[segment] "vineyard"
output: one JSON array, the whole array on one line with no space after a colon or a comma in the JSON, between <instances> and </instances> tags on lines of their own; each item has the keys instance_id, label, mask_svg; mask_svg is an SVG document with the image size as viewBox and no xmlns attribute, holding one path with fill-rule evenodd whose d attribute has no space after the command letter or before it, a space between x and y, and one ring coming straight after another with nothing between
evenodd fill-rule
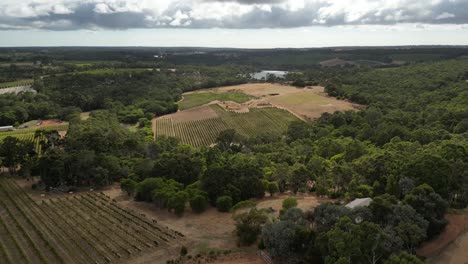
<instances>
[{"instance_id":1,"label":"vineyard","mask_svg":"<svg viewBox=\"0 0 468 264\"><path fill-rule=\"evenodd\" d=\"M35 147L35 151L39 154L41 150L41 146L40 144L41 140L44 140L44 136L39 137L35 137L35 131L39 129L36 129L20 129L22 130L8 131L4 132L0 132L0 142L1 142L7 137L15 137L21 140L29 141L33 142ZM44 127L40 128L40 129L45 130L49 130L66 131L68 128L68 124L62 124L64 125L50 126Z\"/></svg>"},{"instance_id":2,"label":"vineyard","mask_svg":"<svg viewBox=\"0 0 468 264\"><path fill-rule=\"evenodd\" d=\"M183 239L183 235L133 212L124 209L116 205L116 203L102 193L89 193L79 196L73 196L44 200L39 203L34 201L14 182L7 179L0 179L0 258L5 264L24 263L108 263L123 262L133 257L140 256L150 251L166 247Z\"/></svg>"},{"instance_id":3,"label":"vineyard","mask_svg":"<svg viewBox=\"0 0 468 264\"><path fill-rule=\"evenodd\" d=\"M6 82L0 83L0 88L6 88L20 86L32 85L33 84L33 80L31 79L26 79L22 80L18 80L13 82Z\"/></svg>"},{"instance_id":4,"label":"vineyard","mask_svg":"<svg viewBox=\"0 0 468 264\"><path fill-rule=\"evenodd\" d=\"M251 108L249 112L245 113L238 113L226 111L217 105L211 106L216 112L218 117L201 120L196 120L180 122L176 121L172 118L164 117L156 119L156 130L155 136L172 136L180 139L182 143L191 145L196 147L203 146L208 146L214 143L220 132L231 128L236 130L236 132L246 137L251 137L266 133L275 134L280 134L285 132L292 121L298 120L295 116L284 110L272 107L260 108Z\"/></svg>"}]
</instances>

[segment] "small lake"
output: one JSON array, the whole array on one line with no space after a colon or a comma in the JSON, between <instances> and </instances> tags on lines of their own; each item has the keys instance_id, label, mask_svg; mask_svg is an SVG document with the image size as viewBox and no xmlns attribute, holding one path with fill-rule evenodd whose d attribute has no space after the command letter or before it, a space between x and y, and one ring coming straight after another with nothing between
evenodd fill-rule
<instances>
[{"instance_id":1,"label":"small lake","mask_svg":"<svg viewBox=\"0 0 468 264\"><path fill-rule=\"evenodd\" d=\"M250 74L251 78L258 80L267 79L268 75L273 75L278 78L285 78L285 74L286 75L289 73L286 71L278 71L264 70L259 72L253 73Z\"/></svg>"}]
</instances>

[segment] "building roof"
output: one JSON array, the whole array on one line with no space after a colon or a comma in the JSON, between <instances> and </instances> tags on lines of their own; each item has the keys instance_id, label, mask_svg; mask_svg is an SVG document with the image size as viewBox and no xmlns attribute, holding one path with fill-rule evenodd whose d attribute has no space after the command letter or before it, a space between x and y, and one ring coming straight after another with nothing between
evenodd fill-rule
<instances>
[{"instance_id":1,"label":"building roof","mask_svg":"<svg viewBox=\"0 0 468 264\"><path fill-rule=\"evenodd\" d=\"M349 203L345 205L348 208L353 209L359 207L365 207L369 205L373 200L370 198L359 198L361 199L356 199Z\"/></svg>"}]
</instances>

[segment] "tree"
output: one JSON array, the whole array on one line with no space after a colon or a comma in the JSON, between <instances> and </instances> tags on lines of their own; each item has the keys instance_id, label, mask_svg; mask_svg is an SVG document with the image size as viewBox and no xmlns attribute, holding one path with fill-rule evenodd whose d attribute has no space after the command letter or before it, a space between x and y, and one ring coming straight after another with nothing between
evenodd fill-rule
<instances>
[{"instance_id":1,"label":"tree","mask_svg":"<svg viewBox=\"0 0 468 264\"><path fill-rule=\"evenodd\" d=\"M325 232L331 229L340 218L350 214L350 209L343 206L336 205L329 203L322 203L314 209L314 222L317 228L317 231L321 232Z\"/></svg>"},{"instance_id":2,"label":"tree","mask_svg":"<svg viewBox=\"0 0 468 264\"><path fill-rule=\"evenodd\" d=\"M397 254L393 254L383 263L386 264L423 264L424 262L414 255L412 255L404 251Z\"/></svg>"},{"instance_id":3,"label":"tree","mask_svg":"<svg viewBox=\"0 0 468 264\"><path fill-rule=\"evenodd\" d=\"M128 179L122 179L121 182L121 189L127 192L128 196L130 196L134 194L136 190L137 182L133 181L135 180L130 179L126 178Z\"/></svg>"},{"instance_id":4,"label":"tree","mask_svg":"<svg viewBox=\"0 0 468 264\"><path fill-rule=\"evenodd\" d=\"M375 199L370 203L369 207L371 210L374 217L374 221L378 223L384 224L388 222L388 217L392 214L393 208L393 206L397 204L398 200L393 196L388 194L384 194L373 198Z\"/></svg>"},{"instance_id":5,"label":"tree","mask_svg":"<svg viewBox=\"0 0 468 264\"><path fill-rule=\"evenodd\" d=\"M182 216L185 210L186 205L188 198L188 194L184 191L180 191L176 193L175 193L169 198L168 205L168 209L173 209L176 215L178 216Z\"/></svg>"},{"instance_id":6,"label":"tree","mask_svg":"<svg viewBox=\"0 0 468 264\"><path fill-rule=\"evenodd\" d=\"M308 249L309 244L313 238L311 231L307 226L307 222L303 217L302 211L297 208L292 208L288 210L281 216L280 221L266 224L262 230L262 239L263 243L271 257L281 263L301 263Z\"/></svg>"},{"instance_id":7,"label":"tree","mask_svg":"<svg viewBox=\"0 0 468 264\"><path fill-rule=\"evenodd\" d=\"M277 183L275 182L269 182L267 186L267 189L270 194L270 196L272 196L279 191L279 188Z\"/></svg>"},{"instance_id":8,"label":"tree","mask_svg":"<svg viewBox=\"0 0 468 264\"><path fill-rule=\"evenodd\" d=\"M297 163L296 163L293 168L293 169L290 180L290 186L295 195L300 189L304 189L307 187L307 183L309 179L309 174L305 165Z\"/></svg>"},{"instance_id":9,"label":"tree","mask_svg":"<svg viewBox=\"0 0 468 264\"><path fill-rule=\"evenodd\" d=\"M9 172L15 174L18 166L36 155L34 151L34 146L32 142L26 141L21 141L15 137L7 136L0 144L0 159L4 166L8 167Z\"/></svg>"},{"instance_id":10,"label":"tree","mask_svg":"<svg viewBox=\"0 0 468 264\"><path fill-rule=\"evenodd\" d=\"M259 210L254 208L246 212L233 216L236 223L236 233L239 239L240 245L250 245L254 243L257 239L258 235L261 233L261 229L263 225L267 222L268 218L267 214L263 210Z\"/></svg>"},{"instance_id":11,"label":"tree","mask_svg":"<svg viewBox=\"0 0 468 264\"><path fill-rule=\"evenodd\" d=\"M429 226L427 229L427 235L429 239L440 233L443 229L447 223L447 221L444 216L448 208L448 204L440 195L436 193L432 187L426 184L423 184L413 189L410 193L406 195L403 202L411 206L422 216L429 222Z\"/></svg>"},{"instance_id":12,"label":"tree","mask_svg":"<svg viewBox=\"0 0 468 264\"><path fill-rule=\"evenodd\" d=\"M190 205L192 209L195 213L200 213L204 211L208 205L208 202L205 196L198 194L197 194L190 199Z\"/></svg>"},{"instance_id":13,"label":"tree","mask_svg":"<svg viewBox=\"0 0 468 264\"><path fill-rule=\"evenodd\" d=\"M228 212L231 208L233 204L233 199L229 196L220 196L216 201L216 206L218 210L218 211L223 212Z\"/></svg>"},{"instance_id":14,"label":"tree","mask_svg":"<svg viewBox=\"0 0 468 264\"><path fill-rule=\"evenodd\" d=\"M337 223L334 228L325 233L321 234L319 239L321 243L322 251L322 255L325 256L325 263L367 263L374 264L379 263L382 258L387 254L386 243L388 236L378 225L368 222L364 222L360 224L354 224L348 216L343 216Z\"/></svg>"}]
</instances>

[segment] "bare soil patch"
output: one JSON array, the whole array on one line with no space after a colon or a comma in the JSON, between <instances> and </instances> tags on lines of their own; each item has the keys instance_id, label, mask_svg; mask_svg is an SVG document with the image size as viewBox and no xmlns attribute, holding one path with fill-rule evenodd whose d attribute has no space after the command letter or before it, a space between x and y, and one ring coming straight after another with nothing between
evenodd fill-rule
<instances>
[{"instance_id":1,"label":"bare soil patch","mask_svg":"<svg viewBox=\"0 0 468 264\"><path fill-rule=\"evenodd\" d=\"M465 233L452 243L438 256L428 261L429 264L468 264L468 233Z\"/></svg>"},{"instance_id":2,"label":"bare soil patch","mask_svg":"<svg viewBox=\"0 0 468 264\"><path fill-rule=\"evenodd\" d=\"M468 215L462 214L449 214L451 215L446 215L446 219L450 222L448 224L442 233L434 239L423 244L416 252L419 256L428 257L433 257L441 254L444 250L448 246L453 242L463 233L464 233L468 226ZM468 257L466 260L468 261Z\"/></svg>"},{"instance_id":3,"label":"bare soil patch","mask_svg":"<svg viewBox=\"0 0 468 264\"><path fill-rule=\"evenodd\" d=\"M218 256L216 260L210 261L210 263L231 264L231 263L252 264L262 263L262 259L258 256L256 246L238 248L235 232L235 224L231 213L220 213L215 208L211 208L200 214L194 214L188 207L182 217L178 217L164 209L160 209L152 204L144 202L138 202L134 201L121 191L116 184L114 187L104 191L104 193L117 201L118 205L144 215L171 229L176 230L185 235L186 241L185 245L189 250L189 254L193 256L199 253L206 253L212 250L231 250L232 254ZM283 199L290 196L284 193L284 195L272 197L266 197L256 201L259 208L274 208L278 213L281 208ZM298 207L305 210L309 210L317 206L323 201L329 201L313 196L297 196L298 202Z\"/></svg>"},{"instance_id":4,"label":"bare soil patch","mask_svg":"<svg viewBox=\"0 0 468 264\"><path fill-rule=\"evenodd\" d=\"M292 197L296 198L298 203L297 207L304 211L308 211L318 206L324 202L333 202L330 199L313 196L294 196L286 194L282 194L284 195L280 195L272 197L266 197L261 199L257 204L257 208L271 208L275 211L278 216L279 212L282 208L282 203L285 198Z\"/></svg>"},{"instance_id":5,"label":"bare soil patch","mask_svg":"<svg viewBox=\"0 0 468 264\"><path fill-rule=\"evenodd\" d=\"M43 127L54 126L58 126L66 124L66 122L59 121L55 120L42 120L40 125L37 127Z\"/></svg>"}]
</instances>

